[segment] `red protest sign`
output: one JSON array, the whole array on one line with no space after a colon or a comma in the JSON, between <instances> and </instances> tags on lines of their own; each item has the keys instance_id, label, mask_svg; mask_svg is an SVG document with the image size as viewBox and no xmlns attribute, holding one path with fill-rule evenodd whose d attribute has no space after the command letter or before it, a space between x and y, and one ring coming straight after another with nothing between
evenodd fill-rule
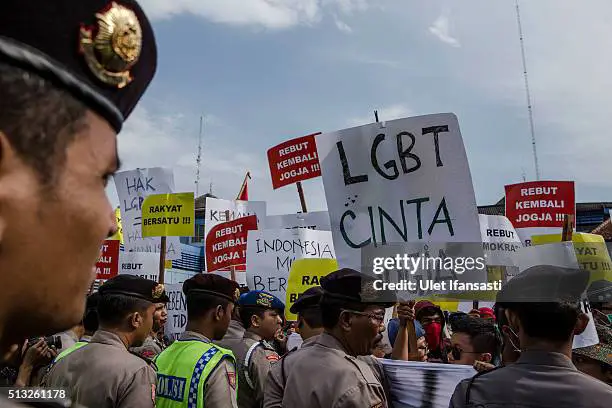
<instances>
[{"instance_id":1,"label":"red protest sign","mask_svg":"<svg viewBox=\"0 0 612 408\"><path fill-rule=\"evenodd\" d=\"M267 153L272 178L273 190L296 182L320 176L321 172L315 141L315 136L321 133L314 134L290 140L269 149Z\"/></svg>"},{"instance_id":2,"label":"red protest sign","mask_svg":"<svg viewBox=\"0 0 612 408\"><path fill-rule=\"evenodd\" d=\"M568 181L535 181L505 186L506 198L505 196L506 216L516 228L547 227L562 227L564 222L565 214L575 215L575 199L574 182Z\"/></svg>"},{"instance_id":3,"label":"red protest sign","mask_svg":"<svg viewBox=\"0 0 612 408\"><path fill-rule=\"evenodd\" d=\"M207 271L211 272L237 265L242 265L246 264L246 256L247 238L248 230L257 230L257 219L256 214L226 222L217 225L211 229L206 238L206 261Z\"/></svg>"},{"instance_id":4,"label":"red protest sign","mask_svg":"<svg viewBox=\"0 0 612 408\"><path fill-rule=\"evenodd\" d=\"M101 248L101 254L96 264L96 279L110 279L118 274L120 241L116 240L105 240Z\"/></svg>"}]
</instances>

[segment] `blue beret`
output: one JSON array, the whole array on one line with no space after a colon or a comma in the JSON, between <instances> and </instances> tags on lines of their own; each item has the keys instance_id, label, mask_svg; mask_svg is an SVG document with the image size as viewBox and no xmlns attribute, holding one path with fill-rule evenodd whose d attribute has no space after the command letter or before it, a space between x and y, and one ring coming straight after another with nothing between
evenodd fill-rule
<instances>
[{"instance_id":1,"label":"blue beret","mask_svg":"<svg viewBox=\"0 0 612 408\"><path fill-rule=\"evenodd\" d=\"M101 297L108 295L120 295L142 299L154 303L167 303L169 299L165 291L163 284L158 284L157 282L132 275L118 275L106 281L99 289L98 292Z\"/></svg>"},{"instance_id":2,"label":"blue beret","mask_svg":"<svg viewBox=\"0 0 612 408\"><path fill-rule=\"evenodd\" d=\"M241 295L238 302L240 306L249 307L260 307L268 309L277 309L283 311L285 306L281 300L269 293L264 291L258 290L254 290Z\"/></svg>"},{"instance_id":3,"label":"blue beret","mask_svg":"<svg viewBox=\"0 0 612 408\"><path fill-rule=\"evenodd\" d=\"M152 26L136 0L55 0L51 1L29 0L3 0L0 15L0 62L8 64L36 74L68 92L75 98L105 119L118 132L151 82L157 68L157 49Z\"/></svg>"}]
</instances>

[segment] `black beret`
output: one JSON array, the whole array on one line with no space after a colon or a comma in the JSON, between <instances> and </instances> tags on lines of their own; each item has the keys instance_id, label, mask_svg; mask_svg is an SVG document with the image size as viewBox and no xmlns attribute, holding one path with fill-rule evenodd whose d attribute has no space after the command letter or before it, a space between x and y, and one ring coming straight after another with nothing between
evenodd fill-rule
<instances>
[{"instance_id":1,"label":"black beret","mask_svg":"<svg viewBox=\"0 0 612 408\"><path fill-rule=\"evenodd\" d=\"M0 15L0 61L35 73L69 92L76 98L108 121L118 133L151 81L157 68L157 49L151 24L135 0L54 0L50 1L30 0L3 0Z\"/></svg>"},{"instance_id":2,"label":"black beret","mask_svg":"<svg viewBox=\"0 0 612 408\"><path fill-rule=\"evenodd\" d=\"M374 288L373 284L375 280L372 276L366 275L352 269L344 268L331 273L320 280L321 286L323 290L323 298L327 301L331 300L340 303L385 304L385 307L389 307L395 304L397 299L395 293L388 291L379 291Z\"/></svg>"},{"instance_id":3,"label":"black beret","mask_svg":"<svg viewBox=\"0 0 612 408\"><path fill-rule=\"evenodd\" d=\"M319 286L315 286L308 289L304 292L298 296L298 298L290 308L290 312L293 314L297 314L306 309L311 307L318 306L318 305L323 293L323 289Z\"/></svg>"},{"instance_id":4,"label":"black beret","mask_svg":"<svg viewBox=\"0 0 612 408\"><path fill-rule=\"evenodd\" d=\"M98 292L100 296L111 295L121 295L138 298L154 303L166 303L170 300L165 292L164 285L151 280L145 279L138 276L130 275L117 275L104 283L100 288Z\"/></svg>"},{"instance_id":5,"label":"black beret","mask_svg":"<svg viewBox=\"0 0 612 408\"><path fill-rule=\"evenodd\" d=\"M585 292L589 278L589 272L581 269L566 268L548 265L538 265L530 268L517 275L504 285L497 295L496 302L501 303L526 302L556 302L567 301L571 302L578 301L582 298Z\"/></svg>"},{"instance_id":6,"label":"black beret","mask_svg":"<svg viewBox=\"0 0 612 408\"><path fill-rule=\"evenodd\" d=\"M240 293L238 283L222 276L210 273L199 273L186 280L183 284L183 292L187 297L195 295L208 295L223 298L231 302L235 302L238 300Z\"/></svg>"}]
</instances>

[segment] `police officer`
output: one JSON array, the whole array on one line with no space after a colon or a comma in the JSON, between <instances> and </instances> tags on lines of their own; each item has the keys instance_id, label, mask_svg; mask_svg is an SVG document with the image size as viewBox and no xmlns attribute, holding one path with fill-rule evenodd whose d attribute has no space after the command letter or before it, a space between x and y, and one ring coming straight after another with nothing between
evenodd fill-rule
<instances>
[{"instance_id":1,"label":"police officer","mask_svg":"<svg viewBox=\"0 0 612 408\"><path fill-rule=\"evenodd\" d=\"M116 135L146 90L156 71L157 57L156 45L151 25L135 0L61 0L49 1L29 0L3 0L0 15L0 223L2 230L0 237L0 285L2 292L0 299L0 352L4 353L11 344L21 344L24 338L63 331L77 324L83 315L85 299L74 294L85 294L94 278L94 268L103 240L117 229L112 207L105 193L106 179L116 171L118 165ZM1 398L0 405L10 405Z\"/></svg>"},{"instance_id":2,"label":"police officer","mask_svg":"<svg viewBox=\"0 0 612 408\"><path fill-rule=\"evenodd\" d=\"M582 333L588 323L588 317L580 308L581 297L586 289L590 274L583 270L542 265L529 268L512 279L498 292L496 301L505 315L505 323L501 329L510 333L509 339L521 355L516 362L503 367L480 373L470 379L464 380L457 385L450 403L450 408L471 407L554 407L559 406L593 408L608 407L612 398L612 388L602 382L580 373L572 363L571 356L573 336ZM502 321L501 316L497 316L497 321Z\"/></svg>"},{"instance_id":3,"label":"police officer","mask_svg":"<svg viewBox=\"0 0 612 408\"><path fill-rule=\"evenodd\" d=\"M286 377L282 402L269 403L267 398L265 407L317 408L332 407L336 408L353 407L380 408L388 406L389 402L380 377L366 360L382 337L384 330L385 307L391 307L395 302L395 297L385 292L386 298L374 290L372 285L373 279L354 270L342 269L320 279L323 292L320 302L324 332L320 334L313 344L303 347L292 354L286 363Z\"/></svg>"},{"instance_id":4,"label":"police officer","mask_svg":"<svg viewBox=\"0 0 612 408\"><path fill-rule=\"evenodd\" d=\"M157 408L202 407L237 407L236 362L231 351L215 345L210 340L219 340L227 332L235 302L239 299L238 283L217 275L200 273L185 281L183 285L183 292L186 298L188 320L185 333L157 357L155 361L158 368L157 383Z\"/></svg>"},{"instance_id":5,"label":"police officer","mask_svg":"<svg viewBox=\"0 0 612 408\"><path fill-rule=\"evenodd\" d=\"M167 312L166 302L158 302L155 306L155 312L153 318L153 328L151 332L144 342L142 346L129 348L131 352L140 356L149 361L153 361L157 355L158 355L165 349L165 345L158 339L158 333L162 331L167 320L168 313Z\"/></svg>"},{"instance_id":6,"label":"police officer","mask_svg":"<svg viewBox=\"0 0 612 408\"><path fill-rule=\"evenodd\" d=\"M284 305L279 299L267 292L258 290L246 293L240 296L239 302L241 319L245 328L245 333L242 340L233 351L236 357L238 365L238 384L240 390L238 394L238 407L243 408L251 408L260 407L263 401L264 385L272 364L277 362L280 357L271 343L282 323L282 316L284 312Z\"/></svg>"},{"instance_id":7,"label":"police officer","mask_svg":"<svg viewBox=\"0 0 612 408\"><path fill-rule=\"evenodd\" d=\"M72 352L53 365L43 385L50 387L66 387L75 401L90 407L138 408L143 407L149 408L155 406L155 387L156 379L155 370L144 360L128 351L128 347L141 345L152 329L155 304L169 301L163 286L153 281L130 275L118 275L102 285L99 290L98 313L100 327L88 344Z\"/></svg>"}]
</instances>

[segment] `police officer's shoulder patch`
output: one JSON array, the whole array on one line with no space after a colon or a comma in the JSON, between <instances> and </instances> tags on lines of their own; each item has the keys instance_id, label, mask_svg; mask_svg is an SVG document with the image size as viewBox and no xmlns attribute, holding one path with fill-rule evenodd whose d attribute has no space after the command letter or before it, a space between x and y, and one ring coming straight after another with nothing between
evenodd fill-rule
<instances>
[{"instance_id":1,"label":"police officer's shoulder patch","mask_svg":"<svg viewBox=\"0 0 612 408\"><path fill-rule=\"evenodd\" d=\"M227 371L227 377L228 383L232 389L236 389L236 373L234 372Z\"/></svg>"}]
</instances>

